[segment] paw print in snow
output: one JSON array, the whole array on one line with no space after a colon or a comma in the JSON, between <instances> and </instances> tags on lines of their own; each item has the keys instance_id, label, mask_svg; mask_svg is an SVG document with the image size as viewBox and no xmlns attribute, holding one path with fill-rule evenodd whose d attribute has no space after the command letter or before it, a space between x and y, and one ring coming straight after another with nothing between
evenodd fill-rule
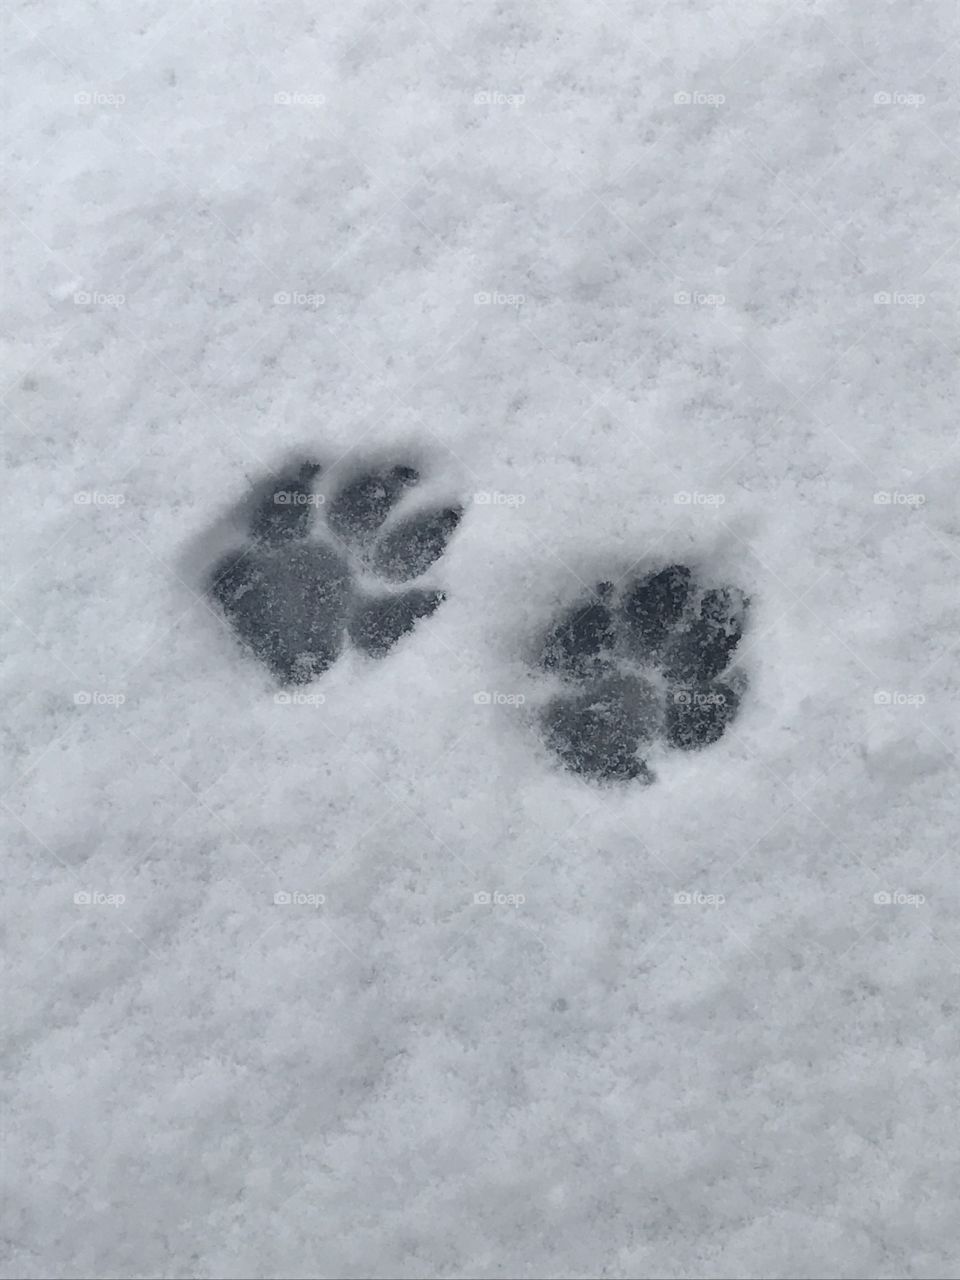
<instances>
[{"instance_id":1,"label":"paw print in snow","mask_svg":"<svg viewBox=\"0 0 960 1280\"><path fill-rule=\"evenodd\" d=\"M426 587L397 587L419 578L440 558L463 513L460 506L413 508L404 500L420 479L418 471L407 465L366 469L328 495L316 492L321 465L307 460L262 490L251 514L248 544L220 559L209 580L209 591L242 641L283 684L303 684L322 674L338 657L348 641L370 656L382 657L423 618L433 613L445 597L442 591ZM316 514L321 507L326 511L325 530L315 533Z\"/></svg>"},{"instance_id":2,"label":"paw print in snow","mask_svg":"<svg viewBox=\"0 0 960 1280\"><path fill-rule=\"evenodd\" d=\"M541 723L544 739L566 767L594 781L655 780L646 758L661 743L680 750L697 750L718 741L737 714L747 684L743 673L727 673L745 628L749 601L734 585L702 589L687 566L675 564L633 580L619 593L610 582L598 584L593 598L566 612L546 634L540 656L541 668L559 677L569 686L543 709Z\"/></svg>"}]
</instances>

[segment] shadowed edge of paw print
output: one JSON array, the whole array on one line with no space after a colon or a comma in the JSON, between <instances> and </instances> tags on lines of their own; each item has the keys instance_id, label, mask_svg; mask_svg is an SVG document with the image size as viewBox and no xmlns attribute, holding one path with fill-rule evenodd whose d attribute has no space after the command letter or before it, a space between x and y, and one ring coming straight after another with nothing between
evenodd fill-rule
<instances>
[{"instance_id":1,"label":"shadowed edge of paw print","mask_svg":"<svg viewBox=\"0 0 960 1280\"><path fill-rule=\"evenodd\" d=\"M559 677L566 685L541 712L542 737L566 767L592 781L655 781L645 758L659 741L670 748L686 751L702 749L718 741L738 714L747 679L740 671L726 676L743 634L749 610L749 599L735 585L702 588L688 565L675 564L632 578L619 593L610 582L599 583L590 599L565 610L544 636L538 663L544 671Z\"/></svg>"},{"instance_id":2,"label":"shadowed edge of paw print","mask_svg":"<svg viewBox=\"0 0 960 1280\"><path fill-rule=\"evenodd\" d=\"M431 506L397 515L406 494L421 481L418 469L404 465L366 467L325 495L316 489L323 470L320 463L305 459L255 488L246 522L247 543L219 558L206 587L245 646L284 684L306 683L326 671L350 642L370 657L384 657L418 622L433 613L445 597L442 591L419 587L396 587L419 578L441 557L464 512L461 506Z\"/></svg>"},{"instance_id":3,"label":"shadowed edge of paw print","mask_svg":"<svg viewBox=\"0 0 960 1280\"><path fill-rule=\"evenodd\" d=\"M657 690L650 682L634 676L611 676L594 682L581 693L556 697L543 712L544 739L567 767L593 780L653 780L653 776L638 752L641 746L653 741L660 729L663 712Z\"/></svg>"},{"instance_id":4,"label":"shadowed edge of paw print","mask_svg":"<svg viewBox=\"0 0 960 1280\"><path fill-rule=\"evenodd\" d=\"M348 624L350 638L357 648L373 657L384 657L397 641L414 627L417 622L433 613L446 598L443 591L414 588L385 597L361 596L354 601Z\"/></svg>"}]
</instances>

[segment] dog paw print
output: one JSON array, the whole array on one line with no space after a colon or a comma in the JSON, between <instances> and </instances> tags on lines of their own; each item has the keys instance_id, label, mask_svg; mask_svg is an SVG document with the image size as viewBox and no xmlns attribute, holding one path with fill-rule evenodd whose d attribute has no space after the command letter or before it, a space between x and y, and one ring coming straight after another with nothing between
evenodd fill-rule
<instances>
[{"instance_id":1,"label":"dog paw print","mask_svg":"<svg viewBox=\"0 0 960 1280\"><path fill-rule=\"evenodd\" d=\"M307 460L261 489L253 504L247 544L223 557L210 575L209 590L243 644L284 684L303 684L316 678L337 659L349 641L371 657L382 657L422 619L432 614L444 599L444 592L427 586L404 586L421 578L441 556L462 515L461 506L417 507L412 494L421 477L415 468L405 465L367 469L328 493L320 492L321 465Z\"/></svg>"},{"instance_id":2,"label":"dog paw print","mask_svg":"<svg viewBox=\"0 0 960 1280\"><path fill-rule=\"evenodd\" d=\"M566 767L593 781L655 780L647 758L666 747L687 751L702 749L718 741L736 716L747 684L743 673L729 670L746 625L749 600L736 586L702 587L687 566L675 564L631 580L618 592L611 583L599 583L592 597L569 610L554 623L544 640L539 659L541 669L560 678L566 687L540 713L543 739Z\"/></svg>"}]
</instances>

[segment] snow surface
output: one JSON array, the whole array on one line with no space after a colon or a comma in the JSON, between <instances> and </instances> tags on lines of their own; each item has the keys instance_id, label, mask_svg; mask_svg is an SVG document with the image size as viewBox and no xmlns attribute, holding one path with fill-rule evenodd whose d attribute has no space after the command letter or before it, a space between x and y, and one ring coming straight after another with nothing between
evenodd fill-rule
<instances>
[{"instance_id":1,"label":"snow surface","mask_svg":"<svg viewBox=\"0 0 960 1280\"><path fill-rule=\"evenodd\" d=\"M960 1268L958 1193L957 572L958 15L950 2L522 3L472 7L439 0L310 7L297 1L116 5L14 2L6 13L6 551L4 902L8 947L3 1266L8 1276L950 1277ZM348 655L298 702L283 702L199 593L225 515L264 474L303 448L342 468L383 453L420 463L438 494L467 498L468 514L434 576L450 600L381 664ZM535 710L551 690L527 666L538 632L586 583L678 557L752 594L755 612L743 662L752 683L737 725L709 752L663 757L656 786L600 789L558 770L535 735ZM277 891L325 898L274 905Z\"/></svg>"}]
</instances>

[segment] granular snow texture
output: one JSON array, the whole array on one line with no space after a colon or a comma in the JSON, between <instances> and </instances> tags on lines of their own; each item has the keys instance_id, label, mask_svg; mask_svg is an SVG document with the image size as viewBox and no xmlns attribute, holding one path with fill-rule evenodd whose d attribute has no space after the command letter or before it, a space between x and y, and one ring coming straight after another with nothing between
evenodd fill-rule
<instances>
[{"instance_id":1,"label":"granular snow texture","mask_svg":"<svg viewBox=\"0 0 960 1280\"><path fill-rule=\"evenodd\" d=\"M4 659L3 901L7 941L3 1274L18 1277L954 1277L958 1271L958 642L958 26L949 0L527 3L472 7L443 0L310 6L298 0L172 5L13 0L6 13ZM416 467L424 504L462 504L463 520L423 583L446 599L380 659L350 649L317 680L286 690L244 649L205 591L211 568L238 541L251 490L297 457L316 457L333 483L386 462ZM749 595L752 616L737 657L749 681L735 721L711 747L656 757L656 783L600 784L563 769L537 730L556 680L536 667L543 635L589 585L673 563Z\"/></svg>"}]
</instances>

